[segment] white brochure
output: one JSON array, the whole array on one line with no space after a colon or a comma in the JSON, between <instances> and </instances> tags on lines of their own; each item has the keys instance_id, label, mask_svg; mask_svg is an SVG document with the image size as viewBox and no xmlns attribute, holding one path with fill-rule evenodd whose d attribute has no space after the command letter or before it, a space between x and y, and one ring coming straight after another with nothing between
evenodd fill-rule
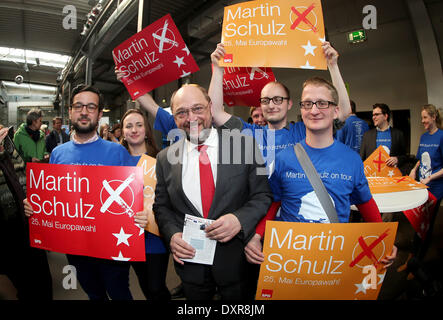
<instances>
[{"instance_id":1,"label":"white brochure","mask_svg":"<svg viewBox=\"0 0 443 320\"><path fill-rule=\"evenodd\" d=\"M190 215L185 215L184 225L182 238L188 243L196 250L195 256L191 259L182 259L182 261L197 263L201 264L212 265L215 253L216 245L217 241L207 238L204 230L206 226L208 226L215 220L206 219Z\"/></svg>"}]
</instances>

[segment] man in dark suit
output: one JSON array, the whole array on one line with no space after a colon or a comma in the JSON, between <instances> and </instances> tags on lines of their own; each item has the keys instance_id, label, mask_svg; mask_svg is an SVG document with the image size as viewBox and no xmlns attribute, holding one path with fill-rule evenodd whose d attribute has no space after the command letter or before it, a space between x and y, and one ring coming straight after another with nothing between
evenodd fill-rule
<instances>
[{"instance_id":1,"label":"man in dark suit","mask_svg":"<svg viewBox=\"0 0 443 320\"><path fill-rule=\"evenodd\" d=\"M62 118L60 117L56 117L54 118L53 119L53 131L51 131L51 133L46 136L46 149L48 153L51 153L53 149L57 146L67 142L70 140L69 136L62 129Z\"/></svg>"},{"instance_id":2,"label":"man in dark suit","mask_svg":"<svg viewBox=\"0 0 443 320\"><path fill-rule=\"evenodd\" d=\"M174 258L176 271L183 282L185 297L192 300L211 299L217 289L222 299L246 299L246 262L244 248L255 232L256 225L265 214L272 200L272 196L264 170L264 162L252 137L242 135L237 131L224 130L212 128L211 101L205 89L196 85L185 85L173 94L171 100L171 107L178 130L184 131L186 137L160 152L157 157L156 173L157 181L153 208L160 231L169 246ZM186 262L181 259L193 259L196 250L182 238L184 219L186 214L215 220L205 230L207 237L217 241L213 265L208 265Z\"/></svg>"},{"instance_id":3,"label":"man in dark suit","mask_svg":"<svg viewBox=\"0 0 443 320\"><path fill-rule=\"evenodd\" d=\"M380 145L386 146L388 148L390 157L386 161L387 166L396 166L400 168L407 159L405 141L403 133L399 130L390 126L389 124L391 112L388 106L382 103L378 103L373 105L373 120L375 128L368 131L364 134L360 151L360 155L363 161L367 159Z\"/></svg>"}]
</instances>

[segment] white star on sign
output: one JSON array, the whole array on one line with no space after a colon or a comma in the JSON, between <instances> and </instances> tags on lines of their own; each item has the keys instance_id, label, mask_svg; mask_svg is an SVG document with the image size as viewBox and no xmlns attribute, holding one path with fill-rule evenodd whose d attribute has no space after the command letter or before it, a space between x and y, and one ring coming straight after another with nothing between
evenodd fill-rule
<instances>
[{"instance_id":1,"label":"white star on sign","mask_svg":"<svg viewBox=\"0 0 443 320\"><path fill-rule=\"evenodd\" d=\"M120 251L118 256L116 257L110 257L114 260L119 261L128 261L132 258L127 258L123 257L122 253L120 252L122 251Z\"/></svg>"},{"instance_id":2,"label":"white star on sign","mask_svg":"<svg viewBox=\"0 0 443 320\"><path fill-rule=\"evenodd\" d=\"M139 236L143 234L144 234L145 229L144 228L139 225L141 224L136 224L136 226L140 229L139 232Z\"/></svg>"},{"instance_id":3,"label":"white star on sign","mask_svg":"<svg viewBox=\"0 0 443 320\"><path fill-rule=\"evenodd\" d=\"M303 47L305 51L305 56L309 54L313 54L311 55L315 56L314 50L318 47L316 46L311 45L310 41L308 39L308 41L307 45L303 45L300 47Z\"/></svg>"},{"instance_id":4,"label":"white star on sign","mask_svg":"<svg viewBox=\"0 0 443 320\"><path fill-rule=\"evenodd\" d=\"M192 73L190 72L185 72L183 69L182 73L183 74L179 76L182 78L188 76Z\"/></svg>"},{"instance_id":5,"label":"white star on sign","mask_svg":"<svg viewBox=\"0 0 443 320\"><path fill-rule=\"evenodd\" d=\"M364 284L362 283L358 283L360 284L355 284L353 285L357 286L357 289L355 293L356 294L360 292L364 292L362 293L366 294L366 288Z\"/></svg>"},{"instance_id":6,"label":"white star on sign","mask_svg":"<svg viewBox=\"0 0 443 320\"><path fill-rule=\"evenodd\" d=\"M378 283L376 284L379 285L382 283L383 283L386 273L382 273L384 274L378 274L378 276L380 279Z\"/></svg>"},{"instance_id":7,"label":"white star on sign","mask_svg":"<svg viewBox=\"0 0 443 320\"><path fill-rule=\"evenodd\" d=\"M394 171L392 170L390 170L388 174L389 177L392 177L394 175Z\"/></svg>"},{"instance_id":8,"label":"white star on sign","mask_svg":"<svg viewBox=\"0 0 443 320\"><path fill-rule=\"evenodd\" d=\"M190 53L189 49L187 47L186 45L184 48L181 49L186 52L187 55L191 54Z\"/></svg>"},{"instance_id":9,"label":"white star on sign","mask_svg":"<svg viewBox=\"0 0 443 320\"><path fill-rule=\"evenodd\" d=\"M116 246L120 245L122 243L127 244L125 245L130 246L128 240L132 235L133 234L125 234L123 229L121 226L121 229L119 233L113 233L114 236L118 239L117 242Z\"/></svg>"},{"instance_id":10,"label":"white star on sign","mask_svg":"<svg viewBox=\"0 0 443 320\"><path fill-rule=\"evenodd\" d=\"M315 69L315 67L310 65L308 60L307 62L306 60L306 64L302 66L300 66L300 68L305 69Z\"/></svg>"},{"instance_id":11,"label":"white star on sign","mask_svg":"<svg viewBox=\"0 0 443 320\"><path fill-rule=\"evenodd\" d=\"M187 64L183 61L184 59L184 57L181 57L181 58L177 56L176 55L176 59L173 62L177 64L178 68L182 65L186 65Z\"/></svg>"}]
</instances>

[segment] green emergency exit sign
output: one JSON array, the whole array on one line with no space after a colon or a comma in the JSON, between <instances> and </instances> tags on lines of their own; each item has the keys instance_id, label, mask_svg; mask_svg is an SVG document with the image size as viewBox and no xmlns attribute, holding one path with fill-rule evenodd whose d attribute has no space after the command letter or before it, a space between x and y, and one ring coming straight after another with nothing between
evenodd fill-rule
<instances>
[{"instance_id":1,"label":"green emergency exit sign","mask_svg":"<svg viewBox=\"0 0 443 320\"><path fill-rule=\"evenodd\" d=\"M359 30L351 32L350 31L347 35L348 41L350 43L357 43L365 41L367 39L365 31L362 29L363 30Z\"/></svg>"}]
</instances>

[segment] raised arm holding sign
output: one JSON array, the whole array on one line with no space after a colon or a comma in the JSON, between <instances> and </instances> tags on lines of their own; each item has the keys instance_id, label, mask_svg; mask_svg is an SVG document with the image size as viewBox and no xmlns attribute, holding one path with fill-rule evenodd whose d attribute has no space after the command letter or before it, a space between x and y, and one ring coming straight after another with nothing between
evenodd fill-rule
<instances>
[{"instance_id":1,"label":"raised arm holding sign","mask_svg":"<svg viewBox=\"0 0 443 320\"><path fill-rule=\"evenodd\" d=\"M124 42L113 50L113 55L117 70L123 73L122 80L129 92L132 98L135 99L154 89L170 82L174 80L188 76L199 69L182 38L170 15L168 14L147 27Z\"/></svg>"}]
</instances>

